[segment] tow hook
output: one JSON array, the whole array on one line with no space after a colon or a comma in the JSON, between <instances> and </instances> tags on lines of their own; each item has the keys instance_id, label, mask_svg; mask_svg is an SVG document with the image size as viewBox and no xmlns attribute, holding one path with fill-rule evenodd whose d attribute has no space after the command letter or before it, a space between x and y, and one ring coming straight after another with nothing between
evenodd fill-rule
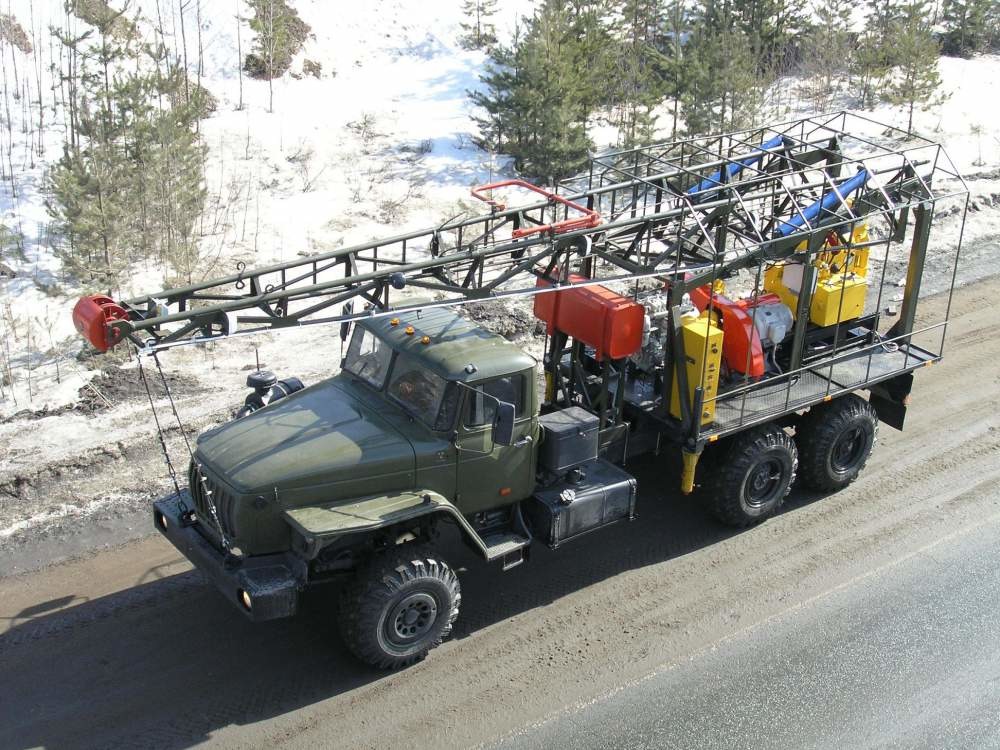
<instances>
[{"instance_id":1,"label":"tow hook","mask_svg":"<svg viewBox=\"0 0 1000 750\"><path fill-rule=\"evenodd\" d=\"M240 568L243 564L243 555L237 554L230 550L226 554L223 563L225 569L231 571Z\"/></svg>"}]
</instances>

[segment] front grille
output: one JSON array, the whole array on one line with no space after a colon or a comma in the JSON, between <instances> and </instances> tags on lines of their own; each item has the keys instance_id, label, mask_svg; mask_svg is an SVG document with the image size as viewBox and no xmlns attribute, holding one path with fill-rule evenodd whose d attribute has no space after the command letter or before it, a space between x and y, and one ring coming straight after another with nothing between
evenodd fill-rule
<instances>
[{"instance_id":1,"label":"front grille","mask_svg":"<svg viewBox=\"0 0 1000 750\"><path fill-rule=\"evenodd\" d=\"M231 537L237 536L237 530L234 523L235 499L224 487L223 483L215 479L209 470L202 466L199 470L193 460L189 467L188 475L190 492L195 504L198 516L209 529L216 530L209 501L204 490L206 485L214 502L219 521L225 534ZM206 482L200 481L202 476Z\"/></svg>"}]
</instances>

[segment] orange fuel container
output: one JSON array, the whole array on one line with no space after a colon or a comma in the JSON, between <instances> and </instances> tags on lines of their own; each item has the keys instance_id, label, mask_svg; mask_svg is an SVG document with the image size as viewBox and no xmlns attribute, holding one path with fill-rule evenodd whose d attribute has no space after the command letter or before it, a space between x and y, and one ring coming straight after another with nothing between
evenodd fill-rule
<instances>
[{"instance_id":1,"label":"orange fuel container","mask_svg":"<svg viewBox=\"0 0 1000 750\"><path fill-rule=\"evenodd\" d=\"M547 332L551 335L556 329L594 348L598 361L606 357L620 359L635 353L641 347L645 312L643 306L600 285L594 285L551 292L536 294L534 298L534 315L547 324ZM573 283L587 281L584 277L572 274L569 280ZM539 278L535 287L551 287L550 282Z\"/></svg>"}]
</instances>

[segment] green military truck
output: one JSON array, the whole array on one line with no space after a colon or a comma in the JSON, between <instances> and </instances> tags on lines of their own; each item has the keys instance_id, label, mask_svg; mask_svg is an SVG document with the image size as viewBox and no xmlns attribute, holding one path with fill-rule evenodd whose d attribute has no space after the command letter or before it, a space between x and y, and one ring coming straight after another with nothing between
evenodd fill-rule
<instances>
[{"instance_id":1,"label":"green military truck","mask_svg":"<svg viewBox=\"0 0 1000 750\"><path fill-rule=\"evenodd\" d=\"M487 559L508 568L522 561L532 538L519 503L535 491L540 431L535 359L449 309L435 309L401 318L381 318L356 325L340 374L201 435L190 472L191 494L155 503L156 524L187 556L212 573L223 592L256 620L293 615L299 593L306 585L354 574L341 593L341 631L349 647L363 659L379 666L399 666L420 657L447 635L460 608L459 582L453 570L431 549L440 523L457 524L467 542ZM223 533L241 552L243 563L233 570L220 565ZM592 459L597 459L596 418L592 427Z\"/></svg>"},{"instance_id":2,"label":"green military truck","mask_svg":"<svg viewBox=\"0 0 1000 750\"><path fill-rule=\"evenodd\" d=\"M533 544L586 544L590 532L636 516L637 485L625 467L637 455L655 453L684 493L697 487L718 520L748 527L777 513L796 478L819 491L833 491L853 481L868 460L880 421L902 430L915 369L940 359L946 319L928 322L916 315L935 204L968 195L955 172L950 192L932 188L950 163L939 146L911 138L901 145L865 136L870 124L843 113L750 131L626 151L595 159L584 179L556 195L521 183L484 186L477 196L511 187L543 194L544 200L510 209L493 198L489 215L456 219L432 229L212 280L120 302L98 295L81 299L73 313L78 329L101 351L127 339L146 357L168 347L295 325L338 321L347 347L339 373L312 385L256 371L246 381L253 390L234 419L199 436L191 456L187 487L154 503L154 525L245 614L256 621L294 615L305 589L338 581L340 633L355 655L378 668L397 668L419 660L449 634L461 606L459 578L435 546L443 524L452 524L470 548L503 571L526 562ZM547 332L541 361L462 315L457 304L529 294ZM887 311L882 298L889 262L907 273L899 310ZM418 302L408 289L434 295ZM912 241L899 252L912 224Z\"/></svg>"}]
</instances>

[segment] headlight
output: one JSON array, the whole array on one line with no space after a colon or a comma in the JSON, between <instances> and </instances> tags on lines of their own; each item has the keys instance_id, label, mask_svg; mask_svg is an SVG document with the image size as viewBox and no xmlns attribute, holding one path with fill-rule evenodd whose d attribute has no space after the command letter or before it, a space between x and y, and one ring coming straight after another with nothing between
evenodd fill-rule
<instances>
[{"instance_id":1,"label":"headlight","mask_svg":"<svg viewBox=\"0 0 1000 750\"><path fill-rule=\"evenodd\" d=\"M248 592L242 589L238 589L238 598L243 607L248 611L252 611L252 599Z\"/></svg>"},{"instance_id":2,"label":"headlight","mask_svg":"<svg viewBox=\"0 0 1000 750\"><path fill-rule=\"evenodd\" d=\"M155 520L157 524L163 531L167 531L168 527L168 522L166 517L162 512L157 511L155 515Z\"/></svg>"}]
</instances>

